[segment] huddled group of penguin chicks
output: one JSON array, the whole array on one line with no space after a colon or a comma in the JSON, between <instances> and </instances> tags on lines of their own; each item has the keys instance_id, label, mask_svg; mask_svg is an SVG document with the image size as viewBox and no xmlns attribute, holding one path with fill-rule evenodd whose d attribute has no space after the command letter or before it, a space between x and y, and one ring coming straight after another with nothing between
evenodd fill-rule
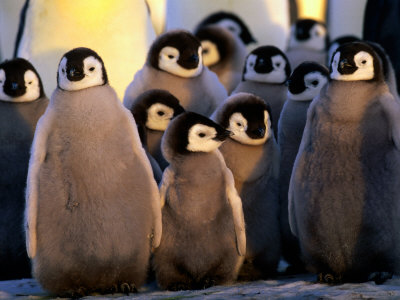
<instances>
[{"instance_id":1,"label":"huddled group of penguin chicks","mask_svg":"<svg viewBox=\"0 0 400 300\"><path fill-rule=\"evenodd\" d=\"M396 229L400 224L400 122L400 106L390 61L380 45L344 37L331 44L329 56L327 31L324 25L313 20L300 20L293 26L289 47L286 53L272 45L260 46L247 54L245 44L255 41L239 19L226 13L216 13L205 20L191 33L184 30L173 30L160 35L152 44L145 64L128 87L122 104L108 82L106 70L100 55L88 48L74 48L61 58L57 74L57 87L49 101L44 94L39 75L28 61L20 58L0 63L0 133L2 141L0 148L2 208L0 247L0 279L30 276L31 268L26 249L32 264L32 273L44 289L59 295L83 295L94 292L133 292L145 283L151 269L161 289L195 289L242 280L264 279L276 275L281 256L289 263L287 273L316 272L320 282L334 283L373 280L380 283L399 270L400 236ZM19 229L25 223L25 232Z\"/></svg>"}]
</instances>

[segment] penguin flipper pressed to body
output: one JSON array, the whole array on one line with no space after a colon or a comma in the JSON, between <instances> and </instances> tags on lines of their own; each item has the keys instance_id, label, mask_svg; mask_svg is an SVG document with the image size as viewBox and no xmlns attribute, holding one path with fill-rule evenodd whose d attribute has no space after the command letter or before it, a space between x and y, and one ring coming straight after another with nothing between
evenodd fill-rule
<instances>
[{"instance_id":1,"label":"penguin flipper pressed to body","mask_svg":"<svg viewBox=\"0 0 400 300\"><path fill-rule=\"evenodd\" d=\"M400 150L400 122L399 118L400 114L400 105L398 101L396 101L392 94L388 93L385 93L379 100L379 101L382 105L382 107L388 119L390 127L390 137L393 141L397 149Z\"/></svg>"}]
</instances>

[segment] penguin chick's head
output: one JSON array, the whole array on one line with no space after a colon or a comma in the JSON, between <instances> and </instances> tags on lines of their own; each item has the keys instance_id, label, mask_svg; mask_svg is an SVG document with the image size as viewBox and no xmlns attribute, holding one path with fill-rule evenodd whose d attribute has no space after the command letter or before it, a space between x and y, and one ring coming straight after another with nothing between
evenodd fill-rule
<instances>
[{"instance_id":1,"label":"penguin chick's head","mask_svg":"<svg viewBox=\"0 0 400 300\"><path fill-rule=\"evenodd\" d=\"M188 31L180 30L173 30L159 36L153 43L149 51L147 61L152 67L181 77L189 78L198 76L202 71L203 66L202 57L202 50L201 45L197 38Z\"/></svg>"},{"instance_id":2,"label":"penguin chick's head","mask_svg":"<svg viewBox=\"0 0 400 300\"><path fill-rule=\"evenodd\" d=\"M337 49L340 46L346 43L360 41L360 38L357 37L352 35L343 35L330 42L328 50L327 63L327 65L329 65L331 61L333 54Z\"/></svg>"},{"instance_id":3,"label":"penguin chick's head","mask_svg":"<svg viewBox=\"0 0 400 300\"><path fill-rule=\"evenodd\" d=\"M329 73L328 69L324 66L315 62L302 62L293 72L290 77L288 81L288 98L291 100L302 101L306 101L311 100L318 95L321 89L328 81Z\"/></svg>"},{"instance_id":4,"label":"penguin chick's head","mask_svg":"<svg viewBox=\"0 0 400 300\"><path fill-rule=\"evenodd\" d=\"M285 82L288 78L291 72L291 68L288 60L285 54L278 48L274 46L262 46L253 50L247 57L244 66L242 80L270 83L281 84Z\"/></svg>"},{"instance_id":5,"label":"penguin chick's head","mask_svg":"<svg viewBox=\"0 0 400 300\"><path fill-rule=\"evenodd\" d=\"M74 91L96 86L108 84L107 74L101 57L94 51L88 48L81 47L79 48L75 48L64 54L59 64L57 78L58 87L63 90L70 91Z\"/></svg>"},{"instance_id":6,"label":"penguin chick's head","mask_svg":"<svg viewBox=\"0 0 400 300\"><path fill-rule=\"evenodd\" d=\"M45 96L43 86L39 75L31 63L22 58L17 58L12 60L7 60L0 64L0 101L17 102L29 102Z\"/></svg>"},{"instance_id":7,"label":"penguin chick's head","mask_svg":"<svg viewBox=\"0 0 400 300\"><path fill-rule=\"evenodd\" d=\"M230 132L208 118L199 114L192 112L186 112L181 114L171 121L162 138L162 144L163 154L167 154L166 158L172 155L166 153L171 153L183 155L193 152L210 152L218 148L230 134Z\"/></svg>"},{"instance_id":8,"label":"penguin chick's head","mask_svg":"<svg viewBox=\"0 0 400 300\"><path fill-rule=\"evenodd\" d=\"M259 97L249 93L238 93L229 97L226 101L224 105L219 108L216 114L216 120L219 124L233 133L231 138L243 144L250 145L260 145L265 143L271 134L271 118L270 120L271 111L270 107L264 100Z\"/></svg>"},{"instance_id":9,"label":"penguin chick's head","mask_svg":"<svg viewBox=\"0 0 400 300\"><path fill-rule=\"evenodd\" d=\"M152 89L141 94L134 102L132 106L131 111L137 124L139 124L153 130L161 131L165 131L170 121L178 115L184 112L183 107L179 103L178 99L168 91L159 89Z\"/></svg>"},{"instance_id":10,"label":"penguin chick's head","mask_svg":"<svg viewBox=\"0 0 400 300\"><path fill-rule=\"evenodd\" d=\"M329 38L325 24L312 19L299 19L296 23L292 25L289 41L289 48L296 48L296 47L319 51L323 51L327 49L329 41Z\"/></svg>"},{"instance_id":11,"label":"penguin chick's head","mask_svg":"<svg viewBox=\"0 0 400 300\"><path fill-rule=\"evenodd\" d=\"M244 23L240 17L235 14L228 12L220 11L212 14L207 17L202 21L198 24L195 30L196 32L200 28L207 25L214 24L223 27L227 29L240 38L245 45L256 42L249 29L245 23Z\"/></svg>"},{"instance_id":12,"label":"penguin chick's head","mask_svg":"<svg viewBox=\"0 0 400 300\"><path fill-rule=\"evenodd\" d=\"M219 26L213 25L208 25L198 29L195 33L195 36L200 40L202 48L203 62L205 66L209 67L213 66L217 64L221 64L228 60L232 56L235 45L233 35L227 30Z\"/></svg>"},{"instance_id":13,"label":"penguin chick's head","mask_svg":"<svg viewBox=\"0 0 400 300\"><path fill-rule=\"evenodd\" d=\"M362 42L354 42L345 44L339 47L334 54L332 60L330 67L330 78L335 80L348 81L358 81L362 80L367 81L378 81L383 80L383 73L380 60L373 48L366 43Z\"/></svg>"}]
</instances>

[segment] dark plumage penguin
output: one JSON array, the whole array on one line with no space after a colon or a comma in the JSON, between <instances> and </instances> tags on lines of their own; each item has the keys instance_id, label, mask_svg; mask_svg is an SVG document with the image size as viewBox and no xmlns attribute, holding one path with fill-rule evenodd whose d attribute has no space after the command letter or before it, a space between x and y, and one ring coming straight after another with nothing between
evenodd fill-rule
<instances>
[{"instance_id":1,"label":"dark plumage penguin","mask_svg":"<svg viewBox=\"0 0 400 300\"><path fill-rule=\"evenodd\" d=\"M281 155L280 160L279 192L280 206L280 222L282 242L282 252L283 256L290 266L287 270L288 273L296 273L305 271L303 262L301 261L300 251L297 239L293 235L290 230L288 218L288 188L294 162L298 151L306 121L308 108L313 98L317 96L322 88L328 81L328 69L320 64L313 62L304 62L295 69L288 80L288 92L287 99L282 110L278 125L279 146Z\"/></svg>"},{"instance_id":2,"label":"dark plumage penguin","mask_svg":"<svg viewBox=\"0 0 400 300\"><path fill-rule=\"evenodd\" d=\"M165 170L160 188L162 211L163 233L160 245L154 252L154 269L159 286L164 289L172 290L205 288L215 284L224 284L232 282L236 279L246 251L246 239L242 203L236 190L233 177L218 149L224 140L229 136L230 132L204 116L191 112L186 112L173 119L164 134L162 141L162 148L164 156L170 164Z\"/></svg>"},{"instance_id":3,"label":"dark plumage penguin","mask_svg":"<svg viewBox=\"0 0 400 300\"><path fill-rule=\"evenodd\" d=\"M48 100L44 92L40 76L32 65L26 59L18 58L0 63L0 201L1 205L0 224L0 280L7 280L31 277L31 268L29 259L26 252L24 232L22 228L25 202L25 190L29 161L29 152L38 120L45 110L48 104Z\"/></svg>"},{"instance_id":4,"label":"dark plumage penguin","mask_svg":"<svg viewBox=\"0 0 400 300\"><path fill-rule=\"evenodd\" d=\"M202 50L201 45L197 38L187 31L181 30L171 30L157 38L153 43L148 53L147 61L141 70L136 73L134 79L127 88L125 94L123 102L126 107L130 108L134 100L142 93L150 89L163 89L167 90L177 98L185 110L193 111L206 116L210 116L217 106L227 97L227 93L225 89L214 72L209 71L208 68L203 66L202 59Z\"/></svg>"},{"instance_id":5,"label":"dark plumage penguin","mask_svg":"<svg viewBox=\"0 0 400 300\"><path fill-rule=\"evenodd\" d=\"M281 255L280 246L278 184L279 168L279 150L272 130L270 117L271 109L261 98L249 93L238 93L227 98L223 105L216 110L215 121L234 134L221 145L220 150L224 157L227 166L232 172L235 182L235 186L242 200L246 227L246 258L238 278L246 280L254 280L268 277L274 275Z\"/></svg>"},{"instance_id":6,"label":"dark plumage penguin","mask_svg":"<svg viewBox=\"0 0 400 300\"><path fill-rule=\"evenodd\" d=\"M395 228L400 227L400 187L398 183L400 179L400 105L391 94L384 80L380 59L372 47L364 43L350 43L339 47L333 57L330 70L330 80L310 105L303 136L293 169L289 189L289 221L292 232L298 238L305 263L309 270L319 274L319 280L323 282L359 282L373 279L379 284L399 270L400 234Z\"/></svg>"},{"instance_id":7,"label":"dark plumage penguin","mask_svg":"<svg viewBox=\"0 0 400 300\"><path fill-rule=\"evenodd\" d=\"M96 52L87 48L75 48L64 55L60 62L57 75L58 87L53 93L48 108L38 123L32 148L28 176L26 199L26 235L28 252L33 264L33 274L43 288L58 295L82 296L92 292L105 292L118 291L128 293L140 287L146 281L151 246L157 247L161 238L161 213L158 188L153 176L150 164L142 147L133 117L118 99L114 90L108 83L106 71L102 60Z\"/></svg>"}]
</instances>

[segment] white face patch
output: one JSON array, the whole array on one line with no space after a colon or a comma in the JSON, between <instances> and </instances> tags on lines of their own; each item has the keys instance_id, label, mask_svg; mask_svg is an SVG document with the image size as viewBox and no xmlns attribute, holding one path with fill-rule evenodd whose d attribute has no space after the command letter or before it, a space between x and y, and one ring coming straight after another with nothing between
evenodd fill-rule
<instances>
[{"instance_id":1,"label":"white face patch","mask_svg":"<svg viewBox=\"0 0 400 300\"><path fill-rule=\"evenodd\" d=\"M147 113L146 127L153 130L164 131L165 131L168 125L174 114L174 110L172 108L160 103L155 103L148 108Z\"/></svg>"},{"instance_id":2,"label":"white face patch","mask_svg":"<svg viewBox=\"0 0 400 300\"><path fill-rule=\"evenodd\" d=\"M190 128L188 134L188 141L187 150L194 152L210 152L218 148L222 143L222 141L218 141L213 139L217 136L217 132L215 128L211 127L201 124L196 124Z\"/></svg>"},{"instance_id":3,"label":"white face patch","mask_svg":"<svg viewBox=\"0 0 400 300\"><path fill-rule=\"evenodd\" d=\"M84 70L84 75L85 75L83 79L78 81L70 81L67 77L67 71L66 66L67 62L67 58L63 57L60 63L58 71L59 79L59 85L61 89L69 91L74 91L105 84L104 83L102 72L102 66L101 62L94 57L90 56L83 60Z\"/></svg>"},{"instance_id":4,"label":"white face patch","mask_svg":"<svg viewBox=\"0 0 400 300\"><path fill-rule=\"evenodd\" d=\"M178 61L180 55L179 50L173 47L168 46L163 48L160 50L158 65L160 69L172 74L182 77L187 78L194 77L198 76L201 72L203 67L202 56L202 47L199 47L198 51L199 61L198 67L193 69L186 69L179 65L177 61Z\"/></svg>"},{"instance_id":5,"label":"white face patch","mask_svg":"<svg viewBox=\"0 0 400 300\"><path fill-rule=\"evenodd\" d=\"M317 96L322 88L328 81L327 77L323 75L319 72L313 72L306 74L304 77L304 84L306 88L302 93L297 94L293 94L288 91L288 97L290 100L301 101L307 101L312 99Z\"/></svg>"},{"instance_id":6,"label":"white face patch","mask_svg":"<svg viewBox=\"0 0 400 300\"><path fill-rule=\"evenodd\" d=\"M369 53L364 51L359 51L354 57L354 61L358 69L354 73L350 74L340 74L338 70L340 56L340 52L337 52L334 57L332 63L332 71L330 75L331 78L336 80L349 81L369 80L374 77L374 73L373 58Z\"/></svg>"},{"instance_id":7,"label":"white face patch","mask_svg":"<svg viewBox=\"0 0 400 300\"><path fill-rule=\"evenodd\" d=\"M295 25L292 26L291 32L291 36L289 46L289 48L294 48L298 47L305 48L318 51L323 51L325 48L327 31L325 27L320 24L315 24L310 30L310 35L309 39L305 40L297 40L296 35Z\"/></svg>"},{"instance_id":8,"label":"white face patch","mask_svg":"<svg viewBox=\"0 0 400 300\"><path fill-rule=\"evenodd\" d=\"M286 62L284 58L280 55L276 55L271 57L273 68L272 72L266 73L258 73L253 69L256 63L257 57L256 55L250 54L246 62L246 72L244 75L244 79L246 80L259 82L272 83L278 83L280 84L286 81L287 77L285 72Z\"/></svg>"},{"instance_id":9,"label":"white face patch","mask_svg":"<svg viewBox=\"0 0 400 300\"><path fill-rule=\"evenodd\" d=\"M328 65L330 64L332 57L334 53L337 49L339 46L339 44L337 43L332 44L329 48L328 53Z\"/></svg>"},{"instance_id":10,"label":"white face patch","mask_svg":"<svg viewBox=\"0 0 400 300\"><path fill-rule=\"evenodd\" d=\"M35 73L31 70L25 71L24 75L24 79L26 90L25 94L21 96L17 97L12 97L4 93L4 84L6 80L6 75L4 70L0 69L0 101L19 102L28 102L33 101L39 98L40 94L40 88L39 79Z\"/></svg>"},{"instance_id":11,"label":"white face patch","mask_svg":"<svg viewBox=\"0 0 400 300\"><path fill-rule=\"evenodd\" d=\"M233 33L237 36L239 37L242 32L240 25L233 21L233 20L228 19L224 19L216 23L216 25L223 27L227 29Z\"/></svg>"},{"instance_id":12,"label":"white face patch","mask_svg":"<svg viewBox=\"0 0 400 300\"><path fill-rule=\"evenodd\" d=\"M208 40L204 40L200 42L202 47L203 64L208 67L213 65L219 62L220 60L220 55L216 44Z\"/></svg>"},{"instance_id":13,"label":"white face patch","mask_svg":"<svg viewBox=\"0 0 400 300\"><path fill-rule=\"evenodd\" d=\"M264 121L266 129L264 137L260 139L253 139L248 136L246 132L248 126L248 122L246 118L239 112L233 113L229 119L229 125L228 130L232 132L233 134L231 138L243 144L250 145L259 145L264 144L270 135L270 128L271 124L268 112L264 110Z\"/></svg>"}]
</instances>

